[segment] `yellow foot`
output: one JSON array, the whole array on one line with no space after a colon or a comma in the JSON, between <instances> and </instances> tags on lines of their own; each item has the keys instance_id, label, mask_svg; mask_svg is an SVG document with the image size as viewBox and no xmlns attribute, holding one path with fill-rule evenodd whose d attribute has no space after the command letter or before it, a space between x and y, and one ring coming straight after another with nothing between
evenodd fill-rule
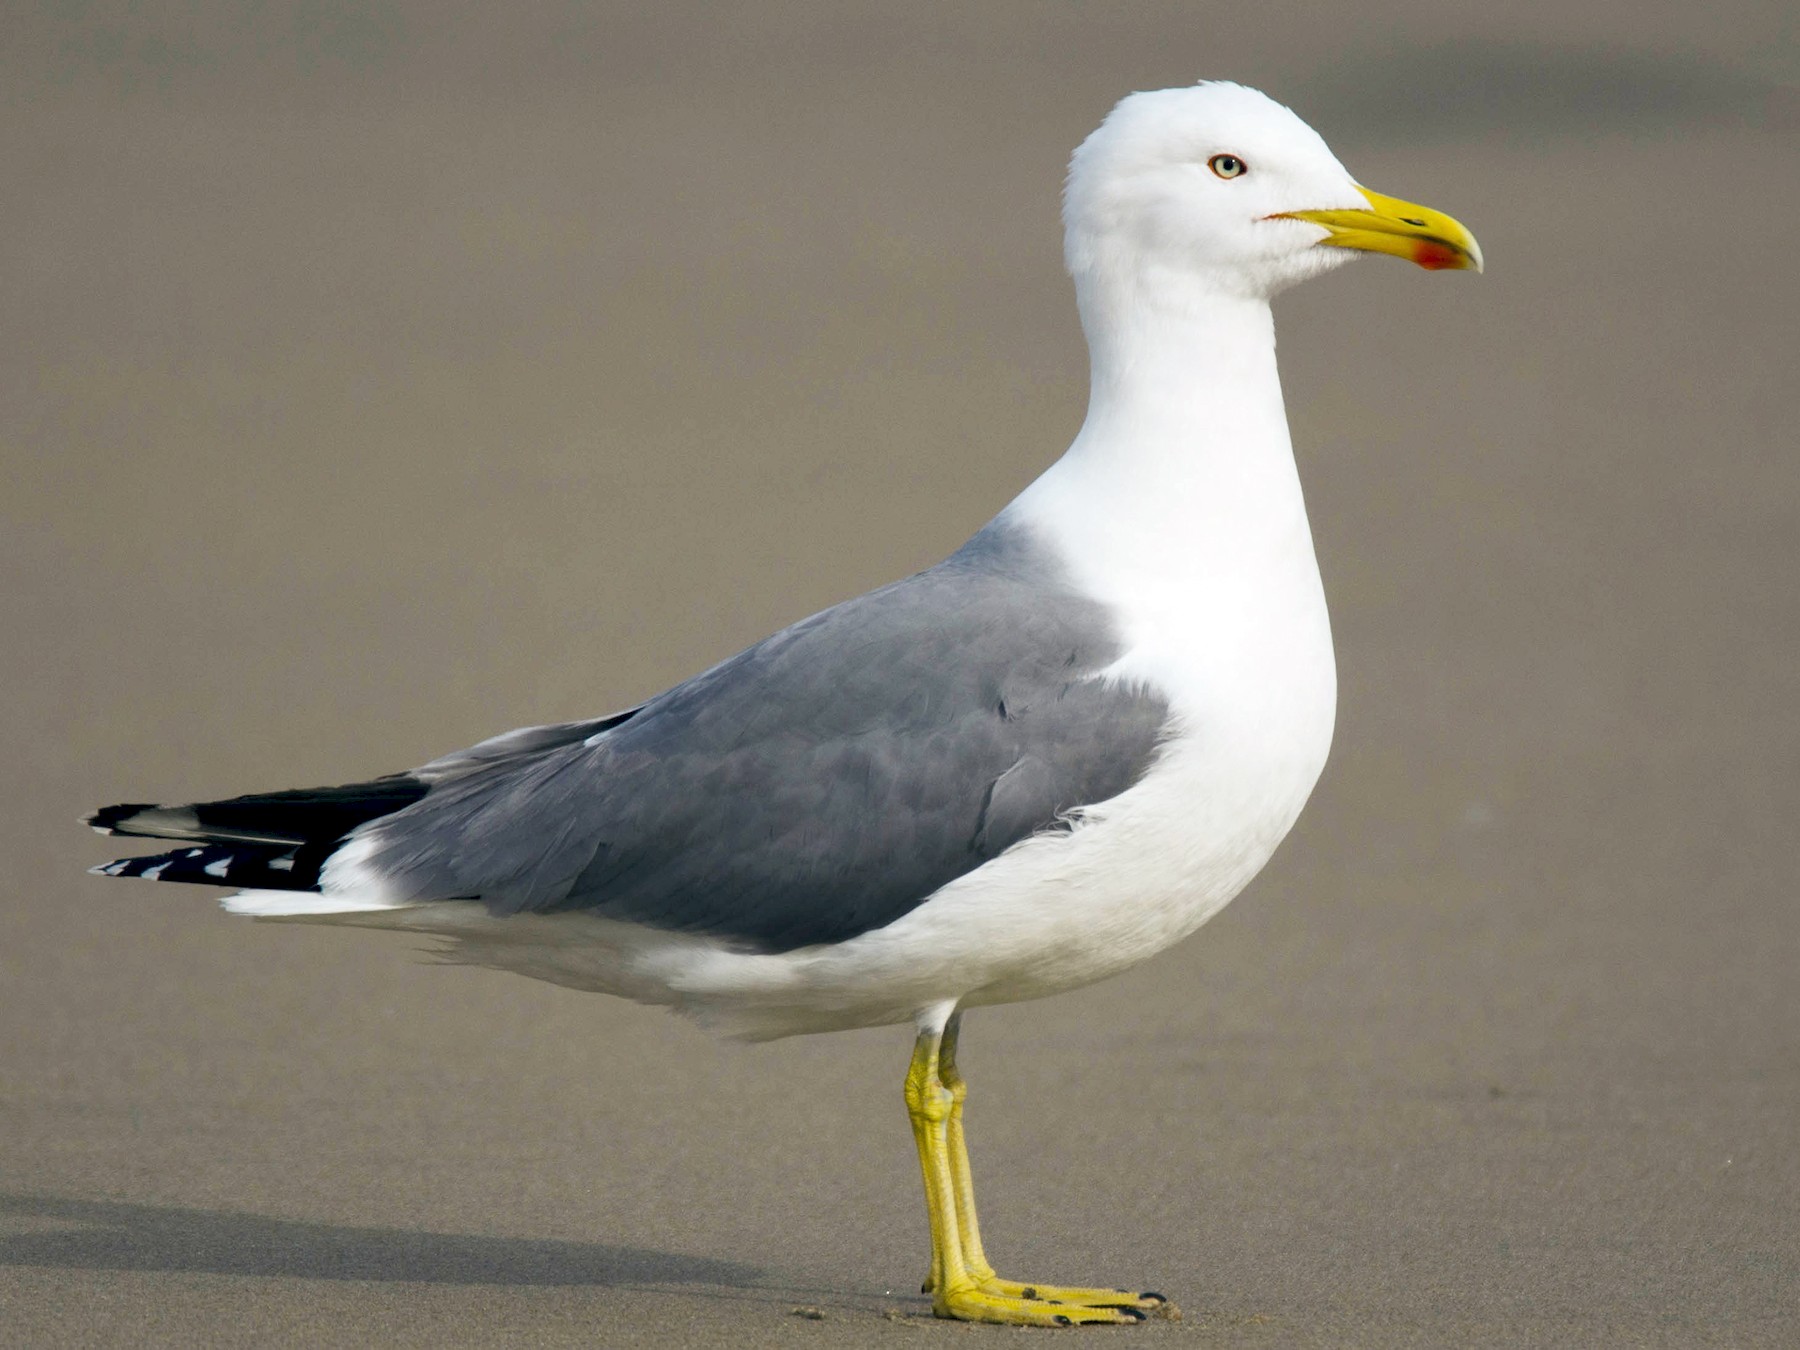
<instances>
[{"instance_id":1,"label":"yellow foot","mask_svg":"<svg viewBox=\"0 0 1800 1350\"><path fill-rule=\"evenodd\" d=\"M980 1281L978 1286L983 1293L994 1296L1038 1302L1076 1306L1133 1309L1152 1314L1168 1305L1165 1295L1151 1291L1141 1292L1122 1289L1091 1287L1069 1287L1044 1284L1029 1284L993 1277Z\"/></svg>"},{"instance_id":2,"label":"yellow foot","mask_svg":"<svg viewBox=\"0 0 1800 1350\"><path fill-rule=\"evenodd\" d=\"M934 1294L933 1313L941 1318L1014 1325L1057 1326L1134 1323L1144 1321L1157 1303L1141 1303L1144 1295L1094 1289L1064 1292L1111 1296L1112 1303L1061 1302L1002 1293L999 1289L1051 1289L997 1280L982 1286L965 1286Z\"/></svg>"},{"instance_id":3,"label":"yellow foot","mask_svg":"<svg viewBox=\"0 0 1800 1350\"><path fill-rule=\"evenodd\" d=\"M1131 1308L1153 1315L1165 1315L1174 1307L1160 1292L1097 1287L1074 1287L1025 1283L1003 1279L990 1272L975 1275L975 1288L984 1294L997 1298L1089 1307ZM934 1283L928 1276L921 1286L921 1293L934 1293Z\"/></svg>"}]
</instances>

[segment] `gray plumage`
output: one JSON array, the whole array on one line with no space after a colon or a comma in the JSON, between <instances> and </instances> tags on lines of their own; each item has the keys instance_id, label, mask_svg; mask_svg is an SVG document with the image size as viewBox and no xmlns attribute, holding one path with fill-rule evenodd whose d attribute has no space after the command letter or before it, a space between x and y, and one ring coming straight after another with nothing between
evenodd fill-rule
<instances>
[{"instance_id":1,"label":"gray plumage","mask_svg":"<svg viewBox=\"0 0 1800 1350\"><path fill-rule=\"evenodd\" d=\"M1018 530L994 523L938 567L814 615L630 711L590 722L518 731L420 769L431 790L421 801L367 825L368 862L396 901L477 897L497 913L581 910L669 930L719 935L751 949L775 951L846 939L892 922L938 889L1035 832L1062 827L1069 812L1125 791L1147 768L1168 714L1153 694L1091 677L1118 656L1118 639L1103 608L1067 588L1056 560Z\"/></svg>"}]
</instances>

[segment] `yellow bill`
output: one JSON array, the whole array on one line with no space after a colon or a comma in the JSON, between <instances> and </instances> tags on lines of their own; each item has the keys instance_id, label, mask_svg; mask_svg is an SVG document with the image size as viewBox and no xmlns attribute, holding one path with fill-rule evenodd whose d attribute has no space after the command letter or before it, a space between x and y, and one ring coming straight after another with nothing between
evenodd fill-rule
<instances>
[{"instance_id":1,"label":"yellow bill","mask_svg":"<svg viewBox=\"0 0 1800 1350\"><path fill-rule=\"evenodd\" d=\"M1446 214L1412 203L1357 187L1370 204L1370 210L1307 210L1281 213L1273 218L1302 220L1325 227L1329 232L1320 245L1392 254L1431 270L1458 269L1482 270L1482 254L1475 238L1462 224Z\"/></svg>"}]
</instances>

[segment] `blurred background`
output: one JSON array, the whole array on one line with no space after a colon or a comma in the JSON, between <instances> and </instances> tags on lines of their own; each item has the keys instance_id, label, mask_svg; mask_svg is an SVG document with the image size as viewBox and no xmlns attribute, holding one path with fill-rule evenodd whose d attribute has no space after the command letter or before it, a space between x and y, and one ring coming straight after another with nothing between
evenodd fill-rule
<instances>
[{"instance_id":1,"label":"blurred background","mask_svg":"<svg viewBox=\"0 0 1800 1350\"><path fill-rule=\"evenodd\" d=\"M15 1344L842 1342L920 1333L882 1315L921 1313L926 1230L900 1092L909 1034L889 1029L742 1049L646 1009L485 971L433 969L400 937L228 921L207 892L85 877L115 851L74 824L92 806L338 781L403 768L506 728L622 708L802 615L941 558L1061 452L1083 415L1085 359L1059 254L1058 191L1068 152L1126 91L1225 76L1262 87L1313 123L1365 184L1452 212L1479 235L1489 272L1434 275L1371 259L1278 304L1288 404L1338 636L1342 702L1335 756L1305 818L1261 880L1194 940L1103 987L970 1019L971 1124L990 1243L1009 1274L1146 1283L1176 1297L1188 1318L1133 1334L1241 1345L1792 1345L1800 1258L1800 940L1792 834L1800 801L1793 222L1800 211L1794 10L1770 4L779 4L73 3L6 4L0 60L0 684L0 847L0 1313Z\"/></svg>"}]
</instances>

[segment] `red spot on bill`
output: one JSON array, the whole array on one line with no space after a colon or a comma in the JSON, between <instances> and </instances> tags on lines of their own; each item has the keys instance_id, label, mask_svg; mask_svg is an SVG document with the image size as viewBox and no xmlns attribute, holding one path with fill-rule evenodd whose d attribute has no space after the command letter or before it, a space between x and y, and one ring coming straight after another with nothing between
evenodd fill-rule
<instances>
[{"instance_id":1,"label":"red spot on bill","mask_svg":"<svg viewBox=\"0 0 1800 1350\"><path fill-rule=\"evenodd\" d=\"M1419 240L1414 243L1411 257L1416 264L1428 270L1439 270L1464 266L1463 256L1458 250L1434 240Z\"/></svg>"}]
</instances>

